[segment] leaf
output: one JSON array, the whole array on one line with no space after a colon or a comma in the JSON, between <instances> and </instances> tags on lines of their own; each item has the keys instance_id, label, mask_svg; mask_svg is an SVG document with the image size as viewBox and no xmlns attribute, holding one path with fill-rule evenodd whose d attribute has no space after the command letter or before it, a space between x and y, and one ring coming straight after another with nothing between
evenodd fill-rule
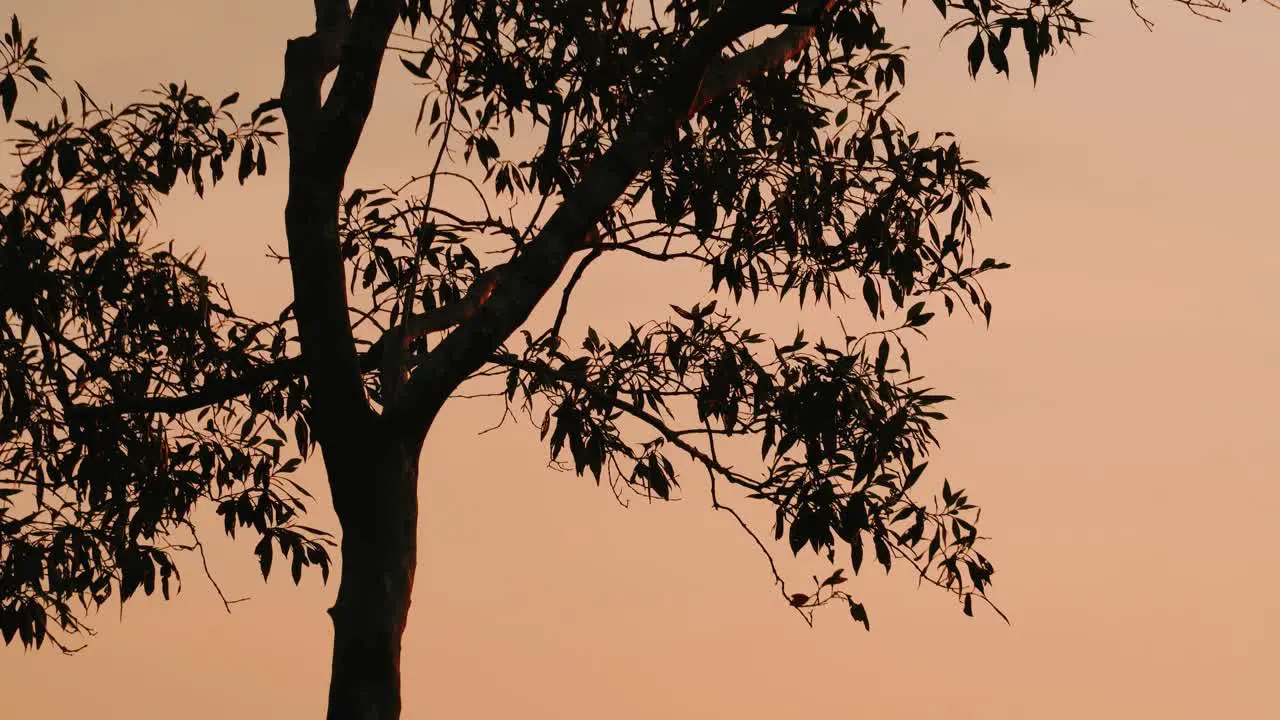
<instances>
[{"instance_id":1,"label":"leaf","mask_svg":"<svg viewBox=\"0 0 1280 720\"><path fill-rule=\"evenodd\" d=\"M273 548L270 535L265 535L255 547L254 553L259 557L260 570L265 581L268 578L272 563Z\"/></svg>"},{"instance_id":2,"label":"leaf","mask_svg":"<svg viewBox=\"0 0 1280 720\"><path fill-rule=\"evenodd\" d=\"M519 369L513 367L506 378L505 398L509 401L513 399L518 387L519 375Z\"/></svg>"},{"instance_id":3,"label":"leaf","mask_svg":"<svg viewBox=\"0 0 1280 720\"><path fill-rule=\"evenodd\" d=\"M304 459L308 457L310 447L309 440L309 427L305 419L300 415L294 425L296 443L299 453Z\"/></svg>"},{"instance_id":4,"label":"leaf","mask_svg":"<svg viewBox=\"0 0 1280 720\"><path fill-rule=\"evenodd\" d=\"M655 457L651 459L651 467L648 473L649 486L658 497L664 500L670 500L670 485L666 476L662 471L658 469Z\"/></svg>"},{"instance_id":5,"label":"leaf","mask_svg":"<svg viewBox=\"0 0 1280 720\"><path fill-rule=\"evenodd\" d=\"M707 240L714 232L718 223L718 209L714 200L709 192L700 193L693 204L695 219L695 231L700 240Z\"/></svg>"},{"instance_id":6,"label":"leaf","mask_svg":"<svg viewBox=\"0 0 1280 720\"><path fill-rule=\"evenodd\" d=\"M859 572L863 561L863 543L860 535L854 537L850 543L851 547L851 565L855 575Z\"/></svg>"},{"instance_id":7,"label":"leaf","mask_svg":"<svg viewBox=\"0 0 1280 720\"><path fill-rule=\"evenodd\" d=\"M13 110L16 103L18 88L15 80L12 74L6 74L4 78L0 81L0 101L3 105L3 109L6 121L11 120Z\"/></svg>"},{"instance_id":8,"label":"leaf","mask_svg":"<svg viewBox=\"0 0 1280 720\"><path fill-rule=\"evenodd\" d=\"M982 34L979 31L975 36L967 51L968 65L971 77L975 77L982 64L985 55L985 51Z\"/></svg>"},{"instance_id":9,"label":"leaf","mask_svg":"<svg viewBox=\"0 0 1280 720\"><path fill-rule=\"evenodd\" d=\"M880 304L878 287L874 279L869 276L865 278L863 285L863 297L870 312L873 317L878 317L880 312Z\"/></svg>"},{"instance_id":10,"label":"leaf","mask_svg":"<svg viewBox=\"0 0 1280 720\"><path fill-rule=\"evenodd\" d=\"M878 562L885 567L887 573L891 568L891 557L889 548L884 538L883 534L878 532L873 536L873 540L876 557Z\"/></svg>"},{"instance_id":11,"label":"leaf","mask_svg":"<svg viewBox=\"0 0 1280 720\"><path fill-rule=\"evenodd\" d=\"M809 523L809 515L802 512L796 516L791 525L789 533L789 545L794 555L798 554L800 550L808 543L810 538L807 531Z\"/></svg>"},{"instance_id":12,"label":"leaf","mask_svg":"<svg viewBox=\"0 0 1280 720\"><path fill-rule=\"evenodd\" d=\"M865 629L869 632L870 628L869 619L863 604L850 600L849 603L851 616L854 620L863 624Z\"/></svg>"},{"instance_id":13,"label":"leaf","mask_svg":"<svg viewBox=\"0 0 1280 720\"><path fill-rule=\"evenodd\" d=\"M925 325L934 317L935 313L927 312L925 313L920 313L909 321L908 325L912 327L919 327Z\"/></svg>"},{"instance_id":14,"label":"leaf","mask_svg":"<svg viewBox=\"0 0 1280 720\"><path fill-rule=\"evenodd\" d=\"M268 112L282 107L282 102L278 97L265 101L252 111L251 116L251 120L255 122L264 114Z\"/></svg>"},{"instance_id":15,"label":"leaf","mask_svg":"<svg viewBox=\"0 0 1280 720\"><path fill-rule=\"evenodd\" d=\"M421 79L429 79L429 74L420 69L418 65L402 57L401 56L400 60L404 67L414 76Z\"/></svg>"},{"instance_id":16,"label":"leaf","mask_svg":"<svg viewBox=\"0 0 1280 720\"><path fill-rule=\"evenodd\" d=\"M76 234L67 238L67 244L73 252L79 253L88 251L98 246L103 239L102 236Z\"/></svg>"},{"instance_id":17,"label":"leaf","mask_svg":"<svg viewBox=\"0 0 1280 720\"><path fill-rule=\"evenodd\" d=\"M802 593L797 593L790 596L790 604L794 607L799 607L804 605L811 597Z\"/></svg>"},{"instance_id":18,"label":"leaf","mask_svg":"<svg viewBox=\"0 0 1280 720\"><path fill-rule=\"evenodd\" d=\"M1025 48L1028 54L1030 68L1034 85L1038 78L1038 70L1040 58L1042 54L1039 42L1038 28L1036 22L1028 17L1022 26L1022 31Z\"/></svg>"},{"instance_id":19,"label":"leaf","mask_svg":"<svg viewBox=\"0 0 1280 720\"><path fill-rule=\"evenodd\" d=\"M64 182L70 182L80 170L80 157L78 149L72 145L64 142L57 145L57 165Z\"/></svg>"},{"instance_id":20,"label":"leaf","mask_svg":"<svg viewBox=\"0 0 1280 720\"><path fill-rule=\"evenodd\" d=\"M240 92L233 92L220 101L217 107L220 109L230 106L237 102L240 96Z\"/></svg>"},{"instance_id":21,"label":"leaf","mask_svg":"<svg viewBox=\"0 0 1280 720\"><path fill-rule=\"evenodd\" d=\"M243 185L253 170L255 165L253 151L253 147L251 143L246 143L241 147L237 175L239 183Z\"/></svg>"},{"instance_id":22,"label":"leaf","mask_svg":"<svg viewBox=\"0 0 1280 720\"><path fill-rule=\"evenodd\" d=\"M1003 46L999 37L993 34L989 34L987 40L987 51L993 68L999 73L1003 73L1008 74L1009 68Z\"/></svg>"},{"instance_id":23,"label":"leaf","mask_svg":"<svg viewBox=\"0 0 1280 720\"><path fill-rule=\"evenodd\" d=\"M752 185L749 191L743 208L745 216L749 219L758 215L762 205L762 198L760 189L760 185L757 183Z\"/></svg>"},{"instance_id":24,"label":"leaf","mask_svg":"<svg viewBox=\"0 0 1280 720\"><path fill-rule=\"evenodd\" d=\"M906 492L908 490L917 482L928 465L928 462L924 462L919 465L912 468L909 472L903 483L903 491Z\"/></svg>"}]
</instances>

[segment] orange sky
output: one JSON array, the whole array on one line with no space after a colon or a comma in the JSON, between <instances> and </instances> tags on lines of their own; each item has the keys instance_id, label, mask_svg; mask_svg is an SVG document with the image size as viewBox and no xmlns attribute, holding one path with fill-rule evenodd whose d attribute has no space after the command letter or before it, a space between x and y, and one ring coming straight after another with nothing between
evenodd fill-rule
<instances>
[{"instance_id":1,"label":"orange sky","mask_svg":"<svg viewBox=\"0 0 1280 720\"><path fill-rule=\"evenodd\" d=\"M810 630L779 601L760 556L727 516L713 513L692 474L680 503L623 508L590 480L545 469L546 451L528 424L478 436L500 412L481 401L453 401L436 423L424 456L422 554L404 658L404 717L647 720L657 717L759 720L798 717L979 720L1107 718L1276 718L1280 605L1273 552L1280 502L1275 461L1280 358L1280 234L1275 231L1280 14L1250 2L1221 25L1194 20L1165 0L1148 0L1159 27L1149 35L1119 2L1085 2L1095 36L1044 65L1037 89L1018 63L1013 78L966 79L962 40L937 48L942 25L925 1L891 26L891 39L914 44L901 113L920 130L951 129L993 178L995 219L980 232L980 248L1015 265L987 283L997 306L991 330L961 318L939 324L912 360L936 385L956 397L930 472L967 487L980 505L997 571L993 595L1014 620L1010 628L988 613L966 619L948 596L872 569L849 586L867 600L874 629L869 635L834 607ZM0 648L0 718L322 718L329 657L328 589L311 576L297 589L282 575L263 585L248 543L223 543L216 523L205 534L215 572L229 596L252 596L227 616L195 564L185 563L184 592L173 602L143 599L93 619L100 635L77 657ZM101 101L128 102L145 86L177 79L216 99L237 88L249 103L278 91L285 38L308 29L311 3L20 0L11 2L59 81L81 80ZM229 183L202 203L181 194L163 208L161 234L208 248L210 272L229 283L245 307L273 313L289 296L286 269L261 258L267 242L282 248L283 152L271 176L242 190ZM424 167L428 151L410 134L419 96L394 70L385 81L349 186L396 180ZM693 282L664 298L653 286L672 279L615 262L585 279L574 315L609 327L702 298ZM831 331L835 317L806 312L806 327ZM765 320L786 330L801 319L793 309ZM324 483L315 464L302 475L318 491ZM322 509L313 524L336 525Z\"/></svg>"}]
</instances>

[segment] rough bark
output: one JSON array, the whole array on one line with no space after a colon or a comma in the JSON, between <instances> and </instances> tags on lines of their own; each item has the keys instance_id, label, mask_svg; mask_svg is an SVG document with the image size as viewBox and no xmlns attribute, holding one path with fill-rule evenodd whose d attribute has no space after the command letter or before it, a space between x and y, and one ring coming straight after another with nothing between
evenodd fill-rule
<instances>
[{"instance_id":1,"label":"rough bark","mask_svg":"<svg viewBox=\"0 0 1280 720\"><path fill-rule=\"evenodd\" d=\"M331 720L394 720L400 716L400 659L402 638L407 622L416 564L417 488L420 441L399 434L379 420L368 436L352 436L330 464L334 489L342 488L343 496L333 498L342 528L341 577L336 601L330 613L335 631L327 716Z\"/></svg>"}]
</instances>

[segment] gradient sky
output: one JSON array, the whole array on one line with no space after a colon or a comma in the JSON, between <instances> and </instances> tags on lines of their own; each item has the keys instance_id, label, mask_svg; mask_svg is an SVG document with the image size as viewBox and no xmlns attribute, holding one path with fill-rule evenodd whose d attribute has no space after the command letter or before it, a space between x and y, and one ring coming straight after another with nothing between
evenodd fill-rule
<instances>
[{"instance_id":1,"label":"gradient sky","mask_svg":"<svg viewBox=\"0 0 1280 720\"><path fill-rule=\"evenodd\" d=\"M987 283L997 307L990 331L961 317L940 323L912 358L937 386L955 396L930 473L967 487L980 505L996 572L993 596L1014 620L1008 627L987 611L966 619L949 596L873 568L848 586L866 600L874 628L868 634L833 607L810 629L780 602L760 555L727 515L712 513L702 486L690 475L682 503L623 507L590 480L546 469L546 450L527 423L479 436L500 410L481 401L454 400L437 421L424 453L420 568L404 654L404 717L650 720L655 717L760 720L799 717L979 720L1098 718L1280 718L1275 532L1280 506L1275 465L1280 356L1280 234L1274 228L1280 154L1280 13L1252 2L1220 24L1195 20L1165 0L1147 0L1157 31L1148 34L1121 2L1084 2L1095 35L1047 62L1034 89L1020 55L1012 78L967 79L963 40L936 42L944 26L928 3L916 1L889 37L913 45L901 113L918 130L952 130L993 179L994 220L981 229L980 249L1015 265ZM76 657L0 647L0 716L53 718L322 718L332 632L325 612L335 588L310 575L295 589L283 573L264 586L248 543L226 543L215 523L205 535L215 573L228 596L251 596L228 616L194 562L184 563L184 592L173 602L142 599L92 618L100 634ZM127 103L143 88L176 79L215 99L239 89L249 104L278 92L285 39L308 31L311 3L21 0L11 3L60 82L82 81L100 101ZM158 236L206 247L211 274L228 282L244 308L274 314L289 296L287 271L262 257L265 245L283 246L284 156L276 154L273 174L242 189L228 183L202 203L182 192L164 207ZM576 305L576 319L613 327L698 299L701 285L620 262L588 275ZM425 166L428 151L410 134L419 96L401 71L386 76L348 187L398 180ZM792 307L761 322L787 333L802 319ZM805 327L830 332L835 318L806 312ZM323 478L314 462L301 476L322 496ZM668 298L651 291L657 281L685 288ZM311 524L336 525L322 508Z\"/></svg>"}]
</instances>

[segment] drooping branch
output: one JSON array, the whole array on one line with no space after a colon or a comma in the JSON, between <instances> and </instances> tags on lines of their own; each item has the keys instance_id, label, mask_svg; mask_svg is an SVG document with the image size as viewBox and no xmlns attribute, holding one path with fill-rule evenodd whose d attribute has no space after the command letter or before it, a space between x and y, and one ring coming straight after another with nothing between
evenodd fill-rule
<instances>
[{"instance_id":1,"label":"drooping branch","mask_svg":"<svg viewBox=\"0 0 1280 720\"><path fill-rule=\"evenodd\" d=\"M725 465L685 439L686 433L671 427L659 417L636 404L622 398L612 396L588 382L540 363L529 361L505 352L495 357L492 361L497 365L513 368L535 375L545 376L584 392L594 400L629 415L656 430L663 438L701 464L716 477L722 477L729 482L753 490L760 490L757 482Z\"/></svg>"}]
</instances>

